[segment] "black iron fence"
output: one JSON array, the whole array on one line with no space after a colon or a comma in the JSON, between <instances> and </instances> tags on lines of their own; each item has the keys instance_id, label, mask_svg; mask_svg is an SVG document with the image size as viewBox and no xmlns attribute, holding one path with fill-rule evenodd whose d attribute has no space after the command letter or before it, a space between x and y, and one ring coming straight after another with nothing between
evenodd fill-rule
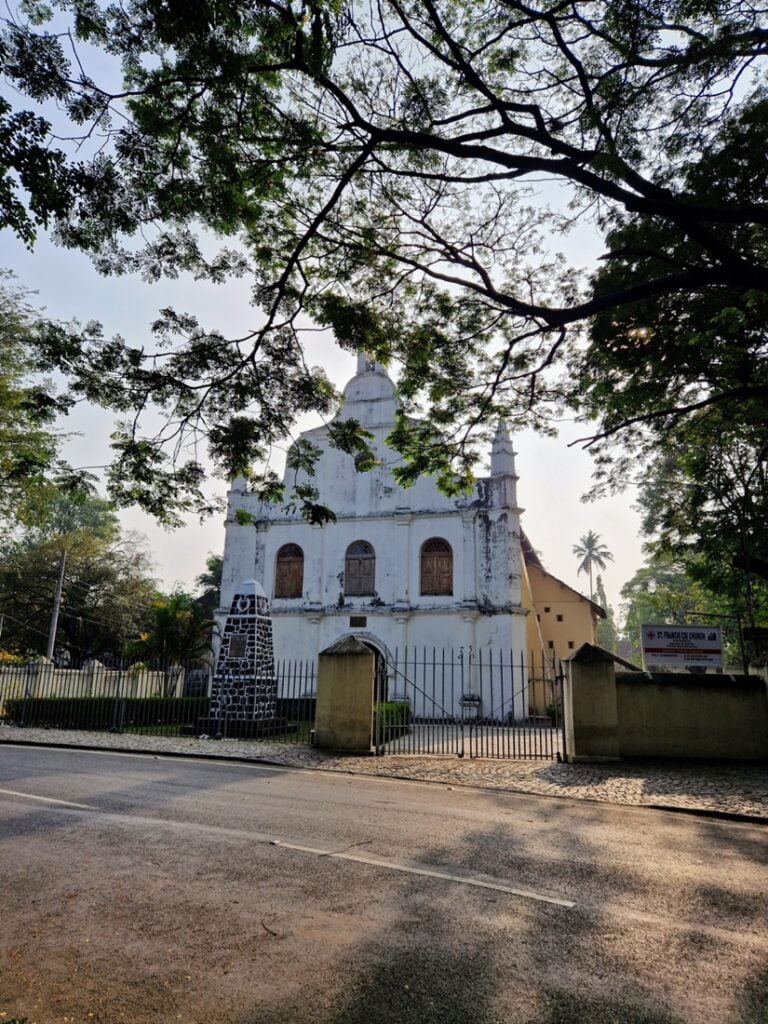
<instances>
[{"instance_id":1,"label":"black iron fence","mask_svg":"<svg viewBox=\"0 0 768 1024\"><path fill-rule=\"evenodd\" d=\"M456 650L421 647L396 650L386 664L386 679L379 689L387 700L377 703L374 718L374 745L378 754L436 754L474 757L564 759L565 753L562 719L562 670L559 663L517 655L510 651L464 648Z\"/></svg>"},{"instance_id":2,"label":"black iron fence","mask_svg":"<svg viewBox=\"0 0 768 1024\"><path fill-rule=\"evenodd\" d=\"M86 663L79 669L61 668L47 662L33 662L23 665L0 665L0 725L19 727L89 731L106 731L171 736L204 734L218 738L243 734L234 725L235 720L226 706L211 720L210 699L213 677L212 663L162 665L141 663L119 664ZM275 741L308 743L315 716L315 664L286 659L274 664L274 713L253 736L268 735Z\"/></svg>"},{"instance_id":3,"label":"black iron fence","mask_svg":"<svg viewBox=\"0 0 768 1024\"><path fill-rule=\"evenodd\" d=\"M268 714L247 714L241 701L230 708L221 697L212 704L213 675L212 662L191 665L109 664L90 662L77 669L57 667L47 662L0 667L0 726L177 736L231 737L301 744L311 744L316 702L316 665L313 661L284 660L274 663L273 696ZM467 757L560 759L565 755L562 721L562 674L559 664L513 656L512 652L467 649L407 648L380 659L377 669L372 742L377 754L428 754Z\"/></svg>"}]
</instances>

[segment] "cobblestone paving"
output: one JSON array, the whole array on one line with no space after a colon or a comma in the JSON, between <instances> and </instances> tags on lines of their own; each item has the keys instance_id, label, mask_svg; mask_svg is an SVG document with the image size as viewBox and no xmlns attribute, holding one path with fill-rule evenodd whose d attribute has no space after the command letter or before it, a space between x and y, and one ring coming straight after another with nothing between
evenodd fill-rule
<instances>
[{"instance_id":1,"label":"cobblestone paving","mask_svg":"<svg viewBox=\"0 0 768 1024\"><path fill-rule=\"evenodd\" d=\"M19 728L0 724L0 742L29 742L62 744L144 752L245 759L287 766L438 782L449 785L468 786L630 805L645 805L744 814L768 819L768 765L701 762L622 762L609 764L571 765L539 760L506 760L389 756L379 758L340 756L319 751L307 746L256 741L218 740Z\"/></svg>"}]
</instances>

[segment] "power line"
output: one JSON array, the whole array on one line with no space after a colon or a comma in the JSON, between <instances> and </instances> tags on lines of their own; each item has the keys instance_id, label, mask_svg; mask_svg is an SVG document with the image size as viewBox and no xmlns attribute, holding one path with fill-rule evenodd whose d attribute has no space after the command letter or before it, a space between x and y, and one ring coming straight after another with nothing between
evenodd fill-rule
<instances>
[{"instance_id":1,"label":"power line","mask_svg":"<svg viewBox=\"0 0 768 1024\"><path fill-rule=\"evenodd\" d=\"M113 598L121 608L136 614L148 612L151 607L151 599L145 604L128 604L121 600L118 587L107 589L107 595ZM22 589L29 598L42 602L50 602L51 592L38 590L31 581L26 583L22 581L21 586L17 588L17 592ZM88 587L76 584L68 580L65 583L65 594L71 588L82 591L86 595L93 590L99 591L97 587ZM7 600L11 599L11 594L0 595ZM100 600L93 600L93 604L100 604ZM86 603L84 598L78 598Z\"/></svg>"},{"instance_id":2,"label":"power line","mask_svg":"<svg viewBox=\"0 0 768 1024\"><path fill-rule=\"evenodd\" d=\"M5 617L29 630L39 633L47 638L48 634L47 632L40 630L26 622L17 619L8 612L3 611L2 613ZM84 650L84 648L76 648L80 650Z\"/></svg>"}]
</instances>

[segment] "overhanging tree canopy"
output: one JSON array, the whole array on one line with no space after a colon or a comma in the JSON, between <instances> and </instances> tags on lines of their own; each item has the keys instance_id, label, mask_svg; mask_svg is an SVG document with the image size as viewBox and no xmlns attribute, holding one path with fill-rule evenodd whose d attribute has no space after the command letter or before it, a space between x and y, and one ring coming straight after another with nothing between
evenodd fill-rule
<instances>
[{"instance_id":1,"label":"overhanging tree canopy","mask_svg":"<svg viewBox=\"0 0 768 1024\"><path fill-rule=\"evenodd\" d=\"M56 387L49 377L50 371L66 359L66 350L61 347L52 359L46 340L49 330L57 331L29 302L29 296L7 273L0 273L0 537L20 524L42 526L54 512L54 506L63 493L72 495L89 489L90 481L87 474L75 472L61 457L62 434L56 429L57 420L68 412L74 401L65 386Z\"/></svg>"},{"instance_id":2,"label":"overhanging tree canopy","mask_svg":"<svg viewBox=\"0 0 768 1024\"><path fill-rule=\"evenodd\" d=\"M766 252L764 61L768 36L755 5L745 2L578 3L532 4L493 0L468 4L445 0L342 4L334 0L204 0L181 4L142 0L107 7L83 0L26 1L27 18L7 24L2 53L4 75L30 99L57 101L95 156L70 162L72 203L65 216L52 200L30 217L57 215L60 240L90 251L104 271L138 270L151 279L186 271L216 280L230 273L251 273L263 323L238 339L226 339L181 313L165 309L154 326L155 346L92 339L87 361L70 365L85 395L131 412L154 402L167 412L176 456L197 432L206 434L214 455L229 474L247 471L304 410L329 411L334 394L323 374L307 365L302 344L307 318L332 329L340 344L402 361L401 393L430 414L416 429L405 419L395 437L404 455L403 481L424 470L451 471L463 482L477 454L472 439L479 425L500 413L544 427L553 403L579 397L549 372L567 350L575 354L569 373L595 373L594 349L584 368L581 331L593 322L599 351L606 329L630 346L645 337L648 364L663 365L666 337L626 314L644 304L667 309L716 306L724 289L739 309L757 309L765 337ZM120 463L112 493L160 511L199 485L200 467L193 458L170 467L157 439L142 438L131 418L116 439ZM591 282L577 277L541 240L578 218L596 220L609 234L606 272ZM609 384L590 388L588 412L613 433L624 421L676 415L677 394L645 395L625 407L605 405ZM714 377L683 367L700 403L719 403L745 385L724 373ZM92 77L83 44L103 50L121 67L118 84ZM730 332L724 321L705 362L729 358ZM201 228L235 239L238 244L213 255ZM60 163L38 171L58 203ZM364 448L366 438L350 430L336 442L354 453ZM749 397L765 396L767 382L760 376ZM625 364L621 352L612 372L621 378ZM755 357L764 375L764 346Z\"/></svg>"}]
</instances>

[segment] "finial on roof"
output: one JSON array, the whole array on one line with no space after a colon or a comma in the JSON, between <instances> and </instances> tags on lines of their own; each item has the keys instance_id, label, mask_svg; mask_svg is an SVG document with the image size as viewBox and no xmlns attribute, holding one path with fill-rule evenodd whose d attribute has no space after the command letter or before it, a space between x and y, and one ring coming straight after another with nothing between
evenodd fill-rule
<instances>
[{"instance_id":1,"label":"finial on roof","mask_svg":"<svg viewBox=\"0 0 768 1024\"><path fill-rule=\"evenodd\" d=\"M375 359L368 353L359 349L357 359L357 373L358 375L376 370L377 365Z\"/></svg>"},{"instance_id":2,"label":"finial on roof","mask_svg":"<svg viewBox=\"0 0 768 1024\"><path fill-rule=\"evenodd\" d=\"M505 419L500 418L498 422L493 444L497 444L503 441L510 442L510 437L507 424Z\"/></svg>"},{"instance_id":3,"label":"finial on roof","mask_svg":"<svg viewBox=\"0 0 768 1024\"><path fill-rule=\"evenodd\" d=\"M493 442L491 454L491 476L498 476L502 475L516 477L515 454L506 421L500 418Z\"/></svg>"}]
</instances>

